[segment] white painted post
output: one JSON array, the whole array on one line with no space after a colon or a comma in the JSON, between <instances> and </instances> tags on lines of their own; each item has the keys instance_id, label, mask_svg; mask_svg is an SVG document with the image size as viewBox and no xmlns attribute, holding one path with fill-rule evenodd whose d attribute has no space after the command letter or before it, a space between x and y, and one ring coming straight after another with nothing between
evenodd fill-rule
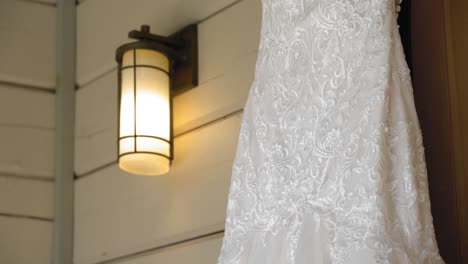
<instances>
[{"instance_id":1,"label":"white painted post","mask_svg":"<svg viewBox=\"0 0 468 264\"><path fill-rule=\"evenodd\" d=\"M76 50L76 2L73 0L57 0L57 74L56 91L55 132L54 175L55 179L54 198L54 216L52 258L52 264L73 264L74 196L74 134L75 112L75 84Z\"/></svg>"}]
</instances>

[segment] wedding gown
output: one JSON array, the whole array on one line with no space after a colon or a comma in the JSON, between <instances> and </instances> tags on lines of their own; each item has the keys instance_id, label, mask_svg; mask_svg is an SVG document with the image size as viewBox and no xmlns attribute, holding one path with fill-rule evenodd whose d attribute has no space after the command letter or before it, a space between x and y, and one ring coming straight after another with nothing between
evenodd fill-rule
<instances>
[{"instance_id":1,"label":"wedding gown","mask_svg":"<svg viewBox=\"0 0 468 264\"><path fill-rule=\"evenodd\" d=\"M261 38L255 76L245 108L231 180L224 239L218 264L320 264L324 263L363 264L379 263L406 264L444 263L439 255L432 222L422 139L415 108L409 71L405 60L396 20L398 3L393 0L262 0L263 12Z\"/></svg>"}]
</instances>

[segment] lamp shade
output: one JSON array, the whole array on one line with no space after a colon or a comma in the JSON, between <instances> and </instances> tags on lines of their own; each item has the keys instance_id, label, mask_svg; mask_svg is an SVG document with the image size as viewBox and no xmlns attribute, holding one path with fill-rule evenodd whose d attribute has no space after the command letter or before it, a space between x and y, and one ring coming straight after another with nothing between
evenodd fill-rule
<instances>
[{"instance_id":1,"label":"lamp shade","mask_svg":"<svg viewBox=\"0 0 468 264\"><path fill-rule=\"evenodd\" d=\"M169 170L173 155L172 126L172 105L170 71L171 67L170 59L165 52L142 42L137 42L122 46L117 52L119 83L119 97L118 101L119 111L118 145L119 165L121 169L130 173L141 175L165 175Z\"/></svg>"}]
</instances>

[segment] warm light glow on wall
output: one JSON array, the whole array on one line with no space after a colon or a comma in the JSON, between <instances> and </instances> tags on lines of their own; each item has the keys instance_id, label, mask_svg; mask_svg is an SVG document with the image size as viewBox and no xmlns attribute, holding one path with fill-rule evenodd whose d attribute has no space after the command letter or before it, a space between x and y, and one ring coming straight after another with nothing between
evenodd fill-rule
<instances>
[{"instance_id":1,"label":"warm light glow on wall","mask_svg":"<svg viewBox=\"0 0 468 264\"><path fill-rule=\"evenodd\" d=\"M132 49L123 53L120 69L120 117L119 128L119 167L128 172L141 175L160 175L165 174L169 171L171 160L171 96L169 72L170 64L168 57L164 54L155 50L143 49Z\"/></svg>"}]
</instances>

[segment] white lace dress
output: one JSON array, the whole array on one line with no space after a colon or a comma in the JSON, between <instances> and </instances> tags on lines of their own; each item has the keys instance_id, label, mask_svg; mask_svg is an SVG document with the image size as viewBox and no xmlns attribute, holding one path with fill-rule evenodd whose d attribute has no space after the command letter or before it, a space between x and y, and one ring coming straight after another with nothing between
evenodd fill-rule
<instances>
[{"instance_id":1,"label":"white lace dress","mask_svg":"<svg viewBox=\"0 0 468 264\"><path fill-rule=\"evenodd\" d=\"M218 264L372 264L376 263L409 264L444 263L439 255L434 233L428 191L427 176L421 134L415 109L411 82L398 30L395 0L263 0L263 15L260 47L255 76L244 112L230 187L225 235Z\"/></svg>"}]
</instances>

